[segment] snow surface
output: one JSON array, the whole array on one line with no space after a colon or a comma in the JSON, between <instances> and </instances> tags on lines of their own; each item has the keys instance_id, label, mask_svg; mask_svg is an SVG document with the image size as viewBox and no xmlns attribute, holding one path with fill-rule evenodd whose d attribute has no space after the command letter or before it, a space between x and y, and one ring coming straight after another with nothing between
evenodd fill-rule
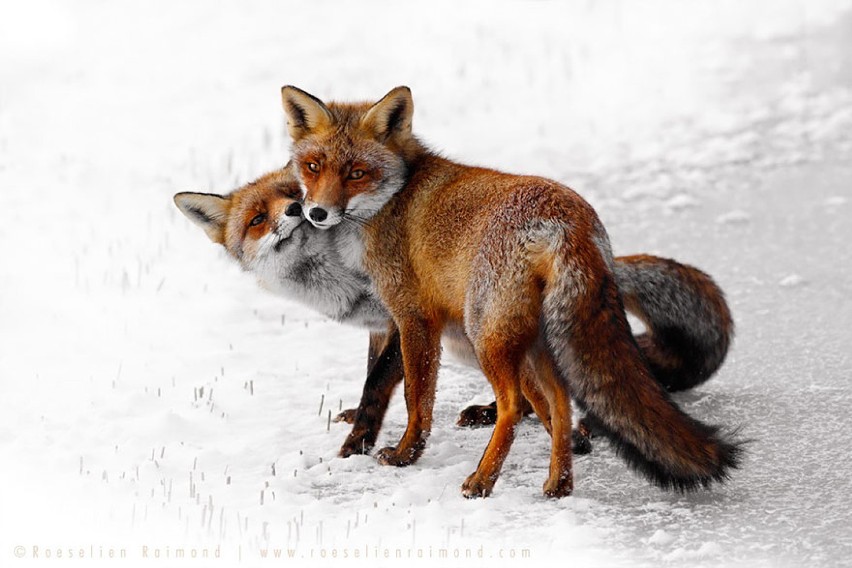
<instances>
[{"instance_id":1,"label":"snow surface","mask_svg":"<svg viewBox=\"0 0 852 568\"><path fill-rule=\"evenodd\" d=\"M852 486L848 434L852 401L852 201L852 12L848 1L556 2L296 2L50 2L0 2L0 565L30 565L34 556L80 565L450 565L527 566L551 558L569 566L823 566L852 564ZM372 457L335 458L349 426L328 423L328 413L357 404L365 369L366 333L335 324L260 290L176 210L170 199L178 190L227 191L288 159L278 89L292 83L324 98L375 99L397 84L410 85L416 101L415 128L433 146L462 161L552 177L575 187L595 205L609 229L616 253L652 252L692 263L713 274L727 292L739 330L734 348L718 377L677 399L694 417L735 428L751 441L743 466L725 486L687 497L661 492L630 472L603 441L576 462L576 493L556 502L542 497L550 440L535 419L525 419L492 499L466 501L459 485L474 468L491 432L454 427L458 410L493 397L482 375L449 360L441 370L434 431L422 460L405 470L379 466ZM405 425L404 402L395 397L378 445L397 441ZM285 547L283 558L261 558L266 547ZM191 552L217 552L220 558L192 559Z\"/></svg>"}]
</instances>

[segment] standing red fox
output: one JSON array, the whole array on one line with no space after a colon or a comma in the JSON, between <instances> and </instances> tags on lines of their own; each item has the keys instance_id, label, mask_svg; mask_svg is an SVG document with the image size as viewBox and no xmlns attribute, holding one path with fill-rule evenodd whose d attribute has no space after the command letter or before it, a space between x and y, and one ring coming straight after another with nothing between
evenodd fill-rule
<instances>
[{"instance_id":1,"label":"standing red fox","mask_svg":"<svg viewBox=\"0 0 852 568\"><path fill-rule=\"evenodd\" d=\"M408 88L399 87L374 104L326 103L293 87L283 87L282 95L293 145L293 163L304 190L306 216L316 227L326 229L345 221L364 226L360 235L355 233L346 262L365 269L398 328L404 368L408 426L398 446L378 452L383 464L409 465L419 457L430 432L442 333L446 327L462 327L497 397L497 419L492 437L476 471L462 485L467 497L489 496L511 445L526 393L537 414L550 426L552 445L550 472L543 491L549 496L564 496L573 492L570 395L575 397L628 462L662 487L689 490L725 479L738 460L739 446L720 437L716 430L682 413L655 379L630 332L617 282L608 237L593 208L569 188L550 180L460 165L428 151L411 132L413 102ZM545 397L531 397L531 385Z\"/></svg>"},{"instance_id":2,"label":"standing red fox","mask_svg":"<svg viewBox=\"0 0 852 568\"><path fill-rule=\"evenodd\" d=\"M289 165L265 175L226 195L186 192L174 196L180 210L247 271L253 274L263 287L275 293L299 301L333 319L370 330L369 370L359 407L339 414L338 419L353 423L353 429L339 452L343 457L372 450L394 388L403 379L398 333L385 334L390 317L373 293L370 281L361 270L346 269L343 259L351 232L359 230L359 226L338 225L324 232L303 221L298 180ZM732 321L722 292L708 276L695 268L667 259L645 255L614 258L614 269L618 288L627 309L643 321L647 330L635 338L656 379L669 391L687 389L707 379L723 362L732 332ZM468 365L479 367L473 347L463 333L445 333L443 339L450 351ZM472 406L462 411L458 423L463 426L493 424L496 419L496 402L486 406ZM574 434L574 454L592 450L583 424ZM533 412L527 402L523 412Z\"/></svg>"}]
</instances>

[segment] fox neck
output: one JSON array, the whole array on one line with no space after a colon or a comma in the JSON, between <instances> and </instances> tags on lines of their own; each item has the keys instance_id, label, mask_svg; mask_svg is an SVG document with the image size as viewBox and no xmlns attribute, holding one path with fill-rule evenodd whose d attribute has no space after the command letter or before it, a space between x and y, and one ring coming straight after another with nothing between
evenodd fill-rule
<instances>
[{"instance_id":1,"label":"fox neck","mask_svg":"<svg viewBox=\"0 0 852 568\"><path fill-rule=\"evenodd\" d=\"M437 154L431 150L415 136L410 136L403 141L392 143L389 148L403 158L403 160L408 168L414 167L416 163L430 156L437 156Z\"/></svg>"},{"instance_id":2,"label":"fox neck","mask_svg":"<svg viewBox=\"0 0 852 568\"><path fill-rule=\"evenodd\" d=\"M421 163L431 157L438 157L413 136L404 143L391 145L391 149L402 157L405 168L402 178L393 190L388 199L371 217L362 219L362 224L344 222L335 227L334 236L336 247L347 269L365 272L363 261L365 232L373 223L372 222L377 216L381 216L381 212L389 208L401 193L405 192L413 171L416 171Z\"/></svg>"},{"instance_id":3,"label":"fox neck","mask_svg":"<svg viewBox=\"0 0 852 568\"><path fill-rule=\"evenodd\" d=\"M416 140L416 146L409 149L408 153L403 155L405 166L404 181L399 185L385 204L369 220L365 228L381 231L382 221L376 221L380 218L387 218L388 213L394 210L399 200L408 201L409 195L421 191L424 186L432 185L422 176L430 176L428 172L439 171L453 171L466 166L452 161L429 149Z\"/></svg>"},{"instance_id":4,"label":"fox neck","mask_svg":"<svg viewBox=\"0 0 852 568\"><path fill-rule=\"evenodd\" d=\"M344 267L351 271L364 274L364 266L363 262L364 250L363 228L353 223L344 222L332 229L331 236L334 248L341 260Z\"/></svg>"},{"instance_id":5,"label":"fox neck","mask_svg":"<svg viewBox=\"0 0 852 568\"><path fill-rule=\"evenodd\" d=\"M390 144L386 146L400 157L403 167L401 172L396 172L387 188L380 191L379 199L375 200L381 204L374 208L370 216L360 216L363 228L370 229L377 217L382 217L386 215L386 211L394 209L394 203L399 200L401 195L415 190L410 182L415 173L423 168L425 164L434 160L447 161L429 149L414 137L400 143ZM362 229L357 233L363 233Z\"/></svg>"},{"instance_id":6,"label":"fox neck","mask_svg":"<svg viewBox=\"0 0 852 568\"><path fill-rule=\"evenodd\" d=\"M253 273L262 287L277 295L294 300L340 322L371 329L386 329L389 316L384 308L372 292L370 280L362 270L348 267L344 257L345 249L338 238L344 227L335 227L327 231L313 230L299 233L300 242L294 244L285 251L275 253L251 264L243 263L243 267Z\"/></svg>"}]
</instances>

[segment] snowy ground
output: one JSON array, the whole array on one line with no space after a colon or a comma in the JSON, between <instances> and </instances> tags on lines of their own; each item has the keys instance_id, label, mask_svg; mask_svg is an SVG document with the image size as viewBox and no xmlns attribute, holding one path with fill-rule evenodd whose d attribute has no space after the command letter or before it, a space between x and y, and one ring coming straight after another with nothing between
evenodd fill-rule
<instances>
[{"instance_id":1,"label":"snowy ground","mask_svg":"<svg viewBox=\"0 0 852 568\"><path fill-rule=\"evenodd\" d=\"M852 17L849 2L662 2L491 2L415 4L306 2L285 8L270 0L228 4L193 2L0 2L0 565L19 566L46 559L109 565L402 565L397 550L419 565L526 566L551 557L572 565L823 566L852 564L849 409L852 404ZM389 470L368 457L334 458L348 426L328 423L328 411L356 405L365 370L366 333L331 323L260 290L175 209L170 196L180 190L226 191L287 160L278 89L289 82L325 98L376 98L400 83L413 88L416 128L428 142L463 161L552 177L575 187L599 209L617 253L654 252L695 264L713 274L727 292L739 328L735 348L717 378L678 399L688 412L706 421L739 427L752 440L743 467L726 486L689 497L662 493L628 471L604 443L576 461L576 495L556 502L541 497L549 444L538 421L526 419L492 499L465 501L458 487L475 466L490 431L457 429L453 418L463 406L492 398L484 377L450 361L441 370L434 432L424 457L412 468ZM396 398L378 444L397 440L406 423L403 400ZM191 550L217 552L220 557L192 561ZM261 558L266 547L285 548L282 558Z\"/></svg>"}]
</instances>

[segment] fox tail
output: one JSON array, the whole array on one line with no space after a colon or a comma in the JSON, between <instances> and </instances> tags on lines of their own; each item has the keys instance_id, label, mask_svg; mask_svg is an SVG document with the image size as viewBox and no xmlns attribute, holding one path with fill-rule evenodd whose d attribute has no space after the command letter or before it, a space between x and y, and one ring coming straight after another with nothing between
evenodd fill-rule
<instances>
[{"instance_id":1,"label":"fox tail","mask_svg":"<svg viewBox=\"0 0 852 568\"><path fill-rule=\"evenodd\" d=\"M723 293L710 276L695 268L672 260L648 255L637 255L615 258L614 273L626 310L641 320L648 330L637 336L636 340L654 376L667 391L674 392L693 388L710 378L724 361L734 333L734 324Z\"/></svg>"},{"instance_id":2,"label":"fox tail","mask_svg":"<svg viewBox=\"0 0 852 568\"><path fill-rule=\"evenodd\" d=\"M566 237L553 256L545 287L542 308L543 336L557 370L570 389L572 396L587 413L587 420L614 443L616 450L630 465L660 487L684 491L694 490L728 478L730 470L737 467L741 453L741 443L726 440L717 428L693 419L678 408L646 363L630 330L619 290L623 282L629 283L641 261L624 263L619 274L606 250L600 249L601 254L585 254L572 248L570 236ZM635 297L644 298L639 304L652 323L666 320L658 309L667 303L666 296L647 300L650 285L630 288ZM578 270L577 258L583 258L589 270ZM719 365L711 362L703 368ZM650 327L659 335L659 328Z\"/></svg>"}]
</instances>

